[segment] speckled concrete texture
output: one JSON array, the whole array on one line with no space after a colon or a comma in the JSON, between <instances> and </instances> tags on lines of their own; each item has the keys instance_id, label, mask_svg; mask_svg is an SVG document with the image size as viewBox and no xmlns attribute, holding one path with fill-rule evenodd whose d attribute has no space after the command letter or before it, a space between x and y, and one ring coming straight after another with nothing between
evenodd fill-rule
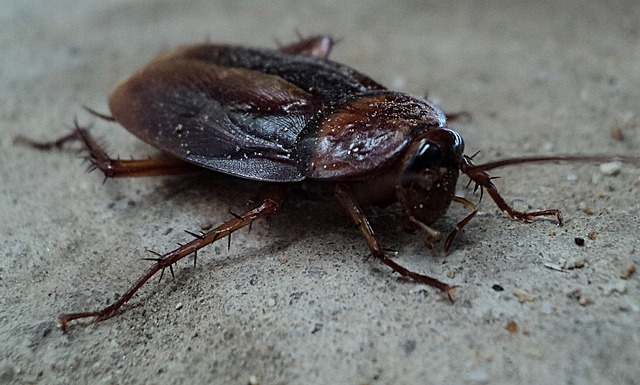
<instances>
[{"instance_id":1,"label":"speckled concrete texture","mask_svg":"<svg viewBox=\"0 0 640 385\"><path fill-rule=\"evenodd\" d=\"M397 209L375 211L370 217L384 244L397 251L396 262L458 285L455 304L431 288L403 279L369 256L365 243L333 198L292 195L271 222L255 223L251 231L237 232L228 252L225 241L201 251L196 269L189 260L178 264L175 278L153 279L113 318L98 324L76 323L66 335L56 326L59 313L101 308L125 290L148 266L146 249L164 251L190 238L182 230L196 231L205 223L215 224L248 207L260 190L210 172L174 177L104 180L99 173L86 173L79 154L72 150L41 152L12 144L18 133L42 140L64 136L76 116L82 125L94 124L93 130L114 156L143 158L158 154L116 125L94 119L81 109L84 104L105 113L108 90L163 49L205 40L265 47L296 40L296 30L305 35L328 33L342 39L331 57L363 72L391 88L418 95L427 94L446 111L469 111L473 120L450 123L464 137L469 155L479 150L478 162L516 155L568 153L609 153L635 155L640 154L640 4L636 1L437 2L241 1L48 1L4 1L0 17L0 383L31 384L302 384L640 384L640 280L631 268L640 266L640 166L624 165L614 176L602 172L598 165L543 165L506 168L492 173L507 202L523 209L561 208L566 218L563 228L544 218L527 225L506 219L486 196L480 204L481 210L446 255L439 244L431 251L424 248L421 236L402 233L396 220ZM468 213L456 204L435 227L446 232ZM476 203L479 199L461 178L460 193Z\"/></svg>"}]
</instances>

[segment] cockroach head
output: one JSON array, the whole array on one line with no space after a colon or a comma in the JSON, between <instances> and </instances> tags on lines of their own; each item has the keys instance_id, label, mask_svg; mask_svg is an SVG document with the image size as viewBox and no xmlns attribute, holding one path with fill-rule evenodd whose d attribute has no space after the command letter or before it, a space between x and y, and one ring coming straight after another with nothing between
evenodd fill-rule
<instances>
[{"instance_id":1,"label":"cockroach head","mask_svg":"<svg viewBox=\"0 0 640 385\"><path fill-rule=\"evenodd\" d=\"M396 196L401 203L405 214L422 223L428 225L433 223L445 213L453 198L464 151L464 143L460 135L454 131L444 128L438 128L430 130L416 138L407 152L403 161L403 171L396 187Z\"/></svg>"}]
</instances>

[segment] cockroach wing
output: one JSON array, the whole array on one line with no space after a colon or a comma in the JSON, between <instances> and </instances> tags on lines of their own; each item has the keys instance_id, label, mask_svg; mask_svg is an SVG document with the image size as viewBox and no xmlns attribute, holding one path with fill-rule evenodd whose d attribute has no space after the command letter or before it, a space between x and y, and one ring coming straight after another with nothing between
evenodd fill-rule
<instances>
[{"instance_id":1,"label":"cockroach wing","mask_svg":"<svg viewBox=\"0 0 640 385\"><path fill-rule=\"evenodd\" d=\"M160 54L155 60L178 59L196 60L230 68L242 68L281 78L308 93L318 100L322 100L326 104L358 94L374 90L385 90L386 88L363 74L345 65L329 60L302 54L291 54L286 52L264 49L256 49L225 45L198 44L182 46L172 51Z\"/></svg>"},{"instance_id":2,"label":"cockroach wing","mask_svg":"<svg viewBox=\"0 0 640 385\"><path fill-rule=\"evenodd\" d=\"M318 109L311 95L282 78L242 68L224 67L202 61L177 58L157 59L116 87L109 98L109 108L114 119L132 133L149 144L178 158L218 171L245 178L266 181L291 182L305 179L306 158L301 160L294 149L297 137Z\"/></svg>"}]
</instances>

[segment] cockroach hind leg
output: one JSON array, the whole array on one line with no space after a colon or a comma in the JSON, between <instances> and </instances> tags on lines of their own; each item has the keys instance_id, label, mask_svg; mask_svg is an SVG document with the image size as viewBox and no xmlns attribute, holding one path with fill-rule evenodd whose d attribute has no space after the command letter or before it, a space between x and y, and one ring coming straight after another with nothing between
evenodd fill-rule
<instances>
[{"instance_id":1,"label":"cockroach hind leg","mask_svg":"<svg viewBox=\"0 0 640 385\"><path fill-rule=\"evenodd\" d=\"M125 160L115 159L110 157L105 150L86 129L78 128L76 131L78 136L83 143L88 153L87 158L92 164L104 174L105 178L155 176L180 174L193 171L196 167L191 164L176 158L168 157L157 159L149 159L139 160L135 159Z\"/></svg>"},{"instance_id":2,"label":"cockroach hind leg","mask_svg":"<svg viewBox=\"0 0 640 385\"><path fill-rule=\"evenodd\" d=\"M74 120L74 126L69 134L50 141L37 141L21 135L16 136L13 141L13 145L21 145L30 147L39 150L46 151L54 149L62 149L66 143L72 142L81 141L81 137L79 133L80 130L88 130L89 127L84 128L80 126L76 117Z\"/></svg>"},{"instance_id":3,"label":"cockroach hind leg","mask_svg":"<svg viewBox=\"0 0 640 385\"><path fill-rule=\"evenodd\" d=\"M87 169L90 172L96 169L100 170L106 178L123 177L136 177L149 176L172 175L186 173L198 169L197 167L185 161L171 157L167 157L159 159L135 160L137 159L125 160L115 159L110 157L102 145L93 137L89 131L89 127L82 127L75 118L73 132L54 140L43 142L39 142L23 136L18 136L14 138L14 144L25 145L40 150L61 149L66 143L77 141L81 143L87 154L83 159L90 163Z\"/></svg>"},{"instance_id":4,"label":"cockroach hind leg","mask_svg":"<svg viewBox=\"0 0 640 385\"><path fill-rule=\"evenodd\" d=\"M66 331L70 321L83 318L93 318L93 322L105 320L113 316L123 305L129 301L142 286L158 272L162 274L167 267L173 273L173 265L181 259L195 253L200 249L221 239L259 219L270 216L280 207L281 196L274 196L264 200L260 205L235 217L204 233L202 237L197 237L179 247L156 258L149 258L156 262L131 285L129 289L110 305L98 311L62 314L59 318L59 323L62 330ZM156 256L161 253L151 252Z\"/></svg>"}]
</instances>

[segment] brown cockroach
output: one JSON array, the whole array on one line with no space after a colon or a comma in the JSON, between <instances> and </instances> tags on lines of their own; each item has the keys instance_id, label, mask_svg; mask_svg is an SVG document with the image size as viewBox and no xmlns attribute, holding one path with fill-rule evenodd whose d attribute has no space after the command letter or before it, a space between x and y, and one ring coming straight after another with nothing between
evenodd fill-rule
<instances>
[{"instance_id":1,"label":"brown cockroach","mask_svg":"<svg viewBox=\"0 0 640 385\"><path fill-rule=\"evenodd\" d=\"M443 291L451 298L454 286L407 269L386 256L364 212L367 207L401 204L403 224L427 234L427 246L438 239L441 234L430 226L443 216L452 202L461 203L472 211L455 226L444 242L445 250L449 249L456 235L477 213L478 208L468 200L454 195L459 173L465 174L479 188L487 192L500 209L512 219L528 222L539 216L553 216L561 225L563 217L558 209L550 209L525 213L512 209L500 195L487 172L498 167L538 162L606 162L615 160L640 164L640 158L627 156L565 155L513 158L477 165L464 152L463 138L448 127L445 114L432 102L388 89L358 71L327 59L335 41L327 36L317 36L274 50L210 44L188 45L160 55L114 89L109 98L110 115L93 114L118 123L145 142L164 152L166 157L155 160L112 160L86 130L77 125L74 132L54 142L40 143L21 137L17 141L42 149L58 147L69 141L80 141L88 152L88 160L108 178L177 174L203 168L245 179L289 186L293 183L323 184L332 187L335 197L355 223L374 256L400 274ZM72 320L89 317L99 321L111 317L154 275L204 247L274 213L280 205L284 189L274 189L259 205L206 232L195 234L193 240L153 259L155 263L114 303L98 311L63 314L59 320L62 330Z\"/></svg>"}]
</instances>

